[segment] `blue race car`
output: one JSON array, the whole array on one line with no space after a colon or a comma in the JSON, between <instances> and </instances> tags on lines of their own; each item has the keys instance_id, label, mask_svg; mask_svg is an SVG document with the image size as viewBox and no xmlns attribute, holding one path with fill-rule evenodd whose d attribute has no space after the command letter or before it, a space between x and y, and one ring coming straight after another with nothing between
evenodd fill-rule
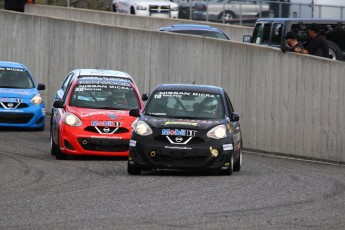
<instances>
[{"instance_id":1,"label":"blue race car","mask_svg":"<svg viewBox=\"0 0 345 230\"><path fill-rule=\"evenodd\" d=\"M28 69L22 64L11 62L6 62L0 61L0 127L8 127L29 128L37 130L44 130L45 124L45 105L38 90L44 90L46 85L40 84L36 85Z\"/></svg>"}]
</instances>

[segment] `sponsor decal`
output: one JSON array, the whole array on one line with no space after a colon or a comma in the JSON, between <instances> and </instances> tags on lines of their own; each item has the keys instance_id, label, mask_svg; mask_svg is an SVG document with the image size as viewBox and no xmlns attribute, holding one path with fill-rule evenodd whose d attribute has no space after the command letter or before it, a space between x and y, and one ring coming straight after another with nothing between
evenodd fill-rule
<instances>
[{"instance_id":1,"label":"sponsor decal","mask_svg":"<svg viewBox=\"0 0 345 230\"><path fill-rule=\"evenodd\" d=\"M114 114L108 114L108 117L111 119L116 119L118 117Z\"/></svg>"},{"instance_id":2,"label":"sponsor decal","mask_svg":"<svg viewBox=\"0 0 345 230\"><path fill-rule=\"evenodd\" d=\"M173 149L186 150L190 150L193 148L186 147L172 146L165 146L165 149Z\"/></svg>"},{"instance_id":3,"label":"sponsor decal","mask_svg":"<svg viewBox=\"0 0 345 230\"><path fill-rule=\"evenodd\" d=\"M21 72L25 72L25 70L20 68L16 68L6 67L0 67L0 70L14 71Z\"/></svg>"},{"instance_id":4,"label":"sponsor decal","mask_svg":"<svg viewBox=\"0 0 345 230\"><path fill-rule=\"evenodd\" d=\"M179 136L195 136L197 131L193 130L177 129L162 129L162 135Z\"/></svg>"},{"instance_id":5,"label":"sponsor decal","mask_svg":"<svg viewBox=\"0 0 345 230\"><path fill-rule=\"evenodd\" d=\"M154 98L159 98L169 96L180 97L184 96L205 97L214 98L217 96L214 94L205 93L197 92L185 92L181 91L177 92L171 91L161 91L154 95ZM218 96L219 98L219 95Z\"/></svg>"},{"instance_id":6,"label":"sponsor decal","mask_svg":"<svg viewBox=\"0 0 345 230\"><path fill-rule=\"evenodd\" d=\"M94 120L96 121L91 121L91 126L100 126L115 127L119 127L121 126L121 122L109 121L102 121Z\"/></svg>"},{"instance_id":7,"label":"sponsor decal","mask_svg":"<svg viewBox=\"0 0 345 230\"><path fill-rule=\"evenodd\" d=\"M163 124L164 126L169 125L184 125L193 126L197 126L198 124L197 122L183 121L167 121Z\"/></svg>"},{"instance_id":8,"label":"sponsor decal","mask_svg":"<svg viewBox=\"0 0 345 230\"><path fill-rule=\"evenodd\" d=\"M233 145L231 144L224 144L223 146L223 150L233 150Z\"/></svg>"},{"instance_id":9,"label":"sponsor decal","mask_svg":"<svg viewBox=\"0 0 345 230\"><path fill-rule=\"evenodd\" d=\"M134 140L130 140L129 145L130 146L135 147L136 145L136 141Z\"/></svg>"},{"instance_id":10,"label":"sponsor decal","mask_svg":"<svg viewBox=\"0 0 345 230\"><path fill-rule=\"evenodd\" d=\"M210 149L211 156L216 157L218 156L218 150L216 149L211 148L213 147L208 148Z\"/></svg>"},{"instance_id":11,"label":"sponsor decal","mask_svg":"<svg viewBox=\"0 0 345 230\"><path fill-rule=\"evenodd\" d=\"M90 136L90 138L103 139L122 139L122 137L114 136Z\"/></svg>"},{"instance_id":12,"label":"sponsor decal","mask_svg":"<svg viewBox=\"0 0 345 230\"><path fill-rule=\"evenodd\" d=\"M11 109L12 110L6 109L8 110L1 110L1 112L6 112L11 113L16 112L21 113L25 112L23 110Z\"/></svg>"},{"instance_id":13,"label":"sponsor decal","mask_svg":"<svg viewBox=\"0 0 345 230\"><path fill-rule=\"evenodd\" d=\"M1 98L1 102L17 103L20 103L21 101L21 99L19 98Z\"/></svg>"}]
</instances>

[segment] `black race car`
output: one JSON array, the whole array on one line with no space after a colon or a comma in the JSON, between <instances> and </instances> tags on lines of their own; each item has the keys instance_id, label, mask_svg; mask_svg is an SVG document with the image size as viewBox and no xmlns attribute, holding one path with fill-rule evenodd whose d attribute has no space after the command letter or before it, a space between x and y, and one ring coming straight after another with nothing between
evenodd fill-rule
<instances>
[{"instance_id":1,"label":"black race car","mask_svg":"<svg viewBox=\"0 0 345 230\"><path fill-rule=\"evenodd\" d=\"M235 113L230 100L226 92L220 87L202 85L186 84L162 84L157 87L147 99L147 95L143 95L143 100L148 99L148 100L142 112L137 109L130 110L130 115L138 118L134 126L130 142L130 149L128 163L128 173L133 175L140 174L141 170L164 169L203 170L215 170L223 174L231 175L233 171L239 171L241 168L242 156L241 151L242 143L239 119L239 115Z\"/></svg>"}]
</instances>

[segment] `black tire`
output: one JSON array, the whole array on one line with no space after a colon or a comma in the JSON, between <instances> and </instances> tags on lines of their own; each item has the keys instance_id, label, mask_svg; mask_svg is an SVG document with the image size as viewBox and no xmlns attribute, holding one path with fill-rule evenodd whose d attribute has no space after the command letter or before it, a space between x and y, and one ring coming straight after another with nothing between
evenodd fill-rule
<instances>
[{"instance_id":1,"label":"black tire","mask_svg":"<svg viewBox=\"0 0 345 230\"><path fill-rule=\"evenodd\" d=\"M223 19L224 17L225 21L227 19L232 19L236 18L236 14L234 12L230 11L223 11L225 12L221 12L218 16L218 19Z\"/></svg>"},{"instance_id":2,"label":"black tire","mask_svg":"<svg viewBox=\"0 0 345 230\"><path fill-rule=\"evenodd\" d=\"M241 170L242 160L242 150L238 150L240 151L239 156L237 160L234 164L233 170L235 171L239 171Z\"/></svg>"},{"instance_id":3,"label":"black tire","mask_svg":"<svg viewBox=\"0 0 345 230\"><path fill-rule=\"evenodd\" d=\"M58 135L58 143L56 147L55 156L57 160L62 160L67 159L67 155L62 152L61 153L59 139L59 133Z\"/></svg>"},{"instance_id":4,"label":"black tire","mask_svg":"<svg viewBox=\"0 0 345 230\"><path fill-rule=\"evenodd\" d=\"M230 159L228 163L230 163L230 165L225 169L221 168L223 169L220 169L219 174L222 175L231 175L233 173L234 169L234 157L232 152L230 158Z\"/></svg>"},{"instance_id":5,"label":"black tire","mask_svg":"<svg viewBox=\"0 0 345 230\"><path fill-rule=\"evenodd\" d=\"M127 166L127 170L128 174L133 175L139 175L141 173L141 169L133 164L130 164L128 161Z\"/></svg>"},{"instance_id":6,"label":"black tire","mask_svg":"<svg viewBox=\"0 0 345 230\"><path fill-rule=\"evenodd\" d=\"M51 153L54 157L56 154L57 148L58 148L57 144L53 141L52 134L50 135L51 147Z\"/></svg>"},{"instance_id":7,"label":"black tire","mask_svg":"<svg viewBox=\"0 0 345 230\"><path fill-rule=\"evenodd\" d=\"M328 40L327 39L327 43L329 47L329 50L330 58L336 60L342 61L343 59L343 55L341 51L341 50L337 44L332 41Z\"/></svg>"}]
</instances>

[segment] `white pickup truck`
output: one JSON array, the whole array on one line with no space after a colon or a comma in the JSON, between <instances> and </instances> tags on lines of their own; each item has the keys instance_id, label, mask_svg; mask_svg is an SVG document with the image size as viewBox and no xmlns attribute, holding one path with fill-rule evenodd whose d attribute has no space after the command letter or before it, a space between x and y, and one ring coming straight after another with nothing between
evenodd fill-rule
<instances>
[{"instance_id":1,"label":"white pickup truck","mask_svg":"<svg viewBox=\"0 0 345 230\"><path fill-rule=\"evenodd\" d=\"M178 4L167 0L115 0L114 3L114 9L112 9L116 12L121 13L131 14L139 16L150 16L164 18L178 18Z\"/></svg>"}]
</instances>

